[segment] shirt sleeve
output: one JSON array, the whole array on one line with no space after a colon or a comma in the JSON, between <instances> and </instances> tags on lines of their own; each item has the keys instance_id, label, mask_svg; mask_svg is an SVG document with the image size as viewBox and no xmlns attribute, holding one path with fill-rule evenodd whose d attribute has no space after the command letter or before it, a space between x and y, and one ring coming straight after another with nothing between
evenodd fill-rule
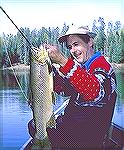
<instances>
[{"instance_id":1,"label":"shirt sleeve","mask_svg":"<svg viewBox=\"0 0 124 150\"><path fill-rule=\"evenodd\" d=\"M83 96L83 100L90 101L95 99L99 94L100 89L100 85L99 81L96 76L92 73L90 73L84 68L83 68L77 63L72 59L70 58L66 64L58 70L69 80L69 81L74 87L77 92Z\"/></svg>"},{"instance_id":2,"label":"shirt sleeve","mask_svg":"<svg viewBox=\"0 0 124 150\"><path fill-rule=\"evenodd\" d=\"M53 72L54 72L53 79L53 88L54 92L56 92L58 94L62 93L67 96L70 96L71 95L73 90L74 90L72 85L71 85L69 81L59 74L57 70L56 70L54 66L53 69L54 67Z\"/></svg>"}]
</instances>

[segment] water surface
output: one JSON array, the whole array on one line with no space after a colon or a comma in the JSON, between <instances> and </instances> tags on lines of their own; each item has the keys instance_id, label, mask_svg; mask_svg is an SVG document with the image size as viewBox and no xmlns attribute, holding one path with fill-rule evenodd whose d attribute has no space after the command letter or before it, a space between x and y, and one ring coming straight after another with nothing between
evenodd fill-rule
<instances>
[{"instance_id":1,"label":"water surface","mask_svg":"<svg viewBox=\"0 0 124 150\"><path fill-rule=\"evenodd\" d=\"M12 72L4 71L0 71L0 150L19 150L21 147L30 137L28 133L27 126L28 121L32 118L32 112L28 104L27 100L24 96L24 93L27 98L28 89L29 85L29 73L25 72L18 73L17 75L19 82L21 85L22 90L21 92L20 88ZM119 126L123 128L124 128L124 91L124 73L122 70L116 72L118 86L117 87L118 96L117 97L116 106L114 110L113 122ZM59 107L61 103L61 96L60 98L57 103Z\"/></svg>"},{"instance_id":2,"label":"water surface","mask_svg":"<svg viewBox=\"0 0 124 150\"><path fill-rule=\"evenodd\" d=\"M17 83L13 74L6 72L2 73L1 74L0 82L1 81L0 92L0 135L0 150L19 150L21 147L29 138L30 137L28 133L27 126L28 121L32 118L32 113L27 101L23 95ZM21 83L22 88L23 92L27 93L28 78L28 74L24 73L20 75L18 75L18 78Z\"/></svg>"}]
</instances>

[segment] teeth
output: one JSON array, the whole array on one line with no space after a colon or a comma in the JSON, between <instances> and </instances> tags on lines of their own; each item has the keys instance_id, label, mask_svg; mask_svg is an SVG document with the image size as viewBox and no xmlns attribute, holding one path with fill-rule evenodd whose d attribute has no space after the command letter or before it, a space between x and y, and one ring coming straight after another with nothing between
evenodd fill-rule
<instances>
[{"instance_id":1,"label":"teeth","mask_svg":"<svg viewBox=\"0 0 124 150\"><path fill-rule=\"evenodd\" d=\"M81 52L77 53L74 52L74 56L77 57L81 55L82 53Z\"/></svg>"}]
</instances>

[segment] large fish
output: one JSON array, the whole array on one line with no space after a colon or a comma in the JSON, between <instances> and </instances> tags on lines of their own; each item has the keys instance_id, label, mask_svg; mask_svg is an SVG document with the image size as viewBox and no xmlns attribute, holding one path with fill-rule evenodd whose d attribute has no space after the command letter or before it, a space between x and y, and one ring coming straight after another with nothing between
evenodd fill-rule
<instances>
[{"instance_id":1,"label":"large fish","mask_svg":"<svg viewBox=\"0 0 124 150\"><path fill-rule=\"evenodd\" d=\"M35 141L38 141L41 145L39 146L44 147L49 147L48 143L46 142L47 136L46 127L49 126L54 126L53 103L52 97L53 87L52 87L53 85L52 76L49 71L49 66L48 66L50 61L49 60L48 53L42 46L38 49L39 48L32 48L31 55L30 74L30 80L31 98L31 102L33 113L34 122L36 131L35 137ZM37 145L35 145L35 149L36 149ZM36 144L38 142L34 143Z\"/></svg>"}]
</instances>

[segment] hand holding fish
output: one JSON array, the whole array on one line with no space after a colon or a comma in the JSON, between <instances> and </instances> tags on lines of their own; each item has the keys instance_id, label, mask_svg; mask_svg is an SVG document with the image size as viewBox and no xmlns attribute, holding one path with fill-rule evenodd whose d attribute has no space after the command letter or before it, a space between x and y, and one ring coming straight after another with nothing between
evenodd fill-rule
<instances>
[{"instance_id":1,"label":"hand holding fish","mask_svg":"<svg viewBox=\"0 0 124 150\"><path fill-rule=\"evenodd\" d=\"M68 59L68 58L63 55L60 51L57 46L49 45L51 44L46 44L45 47L48 51L48 54L53 63L56 63L62 66L63 66L67 63Z\"/></svg>"}]
</instances>

